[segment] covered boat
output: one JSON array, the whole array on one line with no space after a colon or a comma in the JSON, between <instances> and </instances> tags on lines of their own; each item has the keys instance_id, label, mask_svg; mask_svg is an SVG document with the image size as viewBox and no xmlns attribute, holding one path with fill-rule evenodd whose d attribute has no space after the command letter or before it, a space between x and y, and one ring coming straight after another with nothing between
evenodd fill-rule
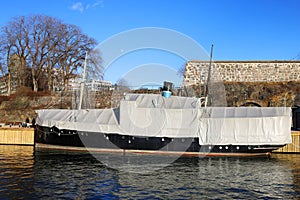
<instances>
[{"instance_id":1,"label":"covered boat","mask_svg":"<svg viewBox=\"0 0 300 200\"><path fill-rule=\"evenodd\" d=\"M195 156L199 155L216 156L249 156L268 155L271 151L279 148L291 142L291 108L287 107L202 107L199 98L173 96L166 98L160 95L148 94L126 94L120 102L120 107L108 109L92 109L70 110L55 109L45 110L37 110L38 115L35 136L36 147L43 148L52 148L76 150L86 149L90 151L121 152L190 155Z\"/></svg>"}]
</instances>

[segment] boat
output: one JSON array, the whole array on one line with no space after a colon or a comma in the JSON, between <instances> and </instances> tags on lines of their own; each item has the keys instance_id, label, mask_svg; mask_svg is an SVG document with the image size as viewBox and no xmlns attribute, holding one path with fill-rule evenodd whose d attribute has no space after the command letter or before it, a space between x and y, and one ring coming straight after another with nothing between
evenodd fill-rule
<instances>
[{"instance_id":1,"label":"boat","mask_svg":"<svg viewBox=\"0 0 300 200\"><path fill-rule=\"evenodd\" d=\"M193 97L173 96L169 86L161 94L125 94L118 107L106 109L82 109L83 88L85 79L86 61L84 66L83 81L81 87L80 100L78 109L74 110L55 109L37 110L37 116L35 134L35 147L40 148L62 149L78 151L102 152L136 153L200 156L269 156L272 151L292 142L291 135L291 108L287 107L208 107L208 86L210 82L213 44L212 44L207 82L204 95L199 98Z\"/></svg>"},{"instance_id":2,"label":"boat","mask_svg":"<svg viewBox=\"0 0 300 200\"><path fill-rule=\"evenodd\" d=\"M162 154L196 156L265 156L291 142L291 108L287 107L205 107L202 98L174 96L155 94L126 94L120 102L119 107L106 109L79 109L75 110L59 109L51 109L37 110L37 116L35 134L35 144L37 148L44 148L93 151L98 152L109 152L155 154Z\"/></svg>"}]
</instances>

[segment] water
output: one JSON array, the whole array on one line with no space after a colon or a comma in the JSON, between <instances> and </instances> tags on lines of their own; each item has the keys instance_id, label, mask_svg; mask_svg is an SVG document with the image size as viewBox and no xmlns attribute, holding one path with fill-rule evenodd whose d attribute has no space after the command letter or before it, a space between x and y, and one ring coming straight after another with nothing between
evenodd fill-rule
<instances>
[{"instance_id":1,"label":"water","mask_svg":"<svg viewBox=\"0 0 300 200\"><path fill-rule=\"evenodd\" d=\"M273 154L271 158L181 158L169 165L150 173L129 173L123 170L116 170L105 166L92 156L87 153L66 153L54 151L47 153L34 153L33 147L23 146L12 146L0 145L0 199L7 199L230 199L234 198L241 199L300 199L300 155L287 155ZM144 155L138 155L142 160Z\"/></svg>"}]
</instances>

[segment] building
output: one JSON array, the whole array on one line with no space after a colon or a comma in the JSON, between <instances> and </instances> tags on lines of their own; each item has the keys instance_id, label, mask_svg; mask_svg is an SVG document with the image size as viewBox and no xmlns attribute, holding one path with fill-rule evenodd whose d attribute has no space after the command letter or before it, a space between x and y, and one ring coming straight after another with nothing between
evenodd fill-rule
<instances>
[{"instance_id":1,"label":"building","mask_svg":"<svg viewBox=\"0 0 300 200\"><path fill-rule=\"evenodd\" d=\"M111 82L103 80L89 80L85 82L85 85L92 91L110 90L112 89L113 84ZM74 78L69 80L69 90L80 90L80 88L81 80L77 78Z\"/></svg>"}]
</instances>

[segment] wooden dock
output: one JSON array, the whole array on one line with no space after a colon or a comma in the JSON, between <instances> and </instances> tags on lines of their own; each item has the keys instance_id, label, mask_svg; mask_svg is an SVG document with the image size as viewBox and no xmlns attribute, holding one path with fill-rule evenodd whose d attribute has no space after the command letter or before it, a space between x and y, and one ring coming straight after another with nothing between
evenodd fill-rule
<instances>
[{"instance_id":1,"label":"wooden dock","mask_svg":"<svg viewBox=\"0 0 300 200\"><path fill-rule=\"evenodd\" d=\"M0 130L0 144L20 145L34 145L34 129L32 128L6 127L1 127Z\"/></svg>"},{"instance_id":2,"label":"wooden dock","mask_svg":"<svg viewBox=\"0 0 300 200\"><path fill-rule=\"evenodd\" d=\"M0 130L0 144L21 145L34 145L34 129L32 128L12 127L1 127ZM285 146L275 151L272 152L277 153L300 153L300 131L292 131L291 136L292 134L292 143Z\"/></svg>"},{"instance_id":3,"label":"wooden dock","mask_svg":"<svg viewBox=\"0 0 300 200\"><path fill-rule=\"evenodd\" d=\"M292 143L285 146L273 152L276 153L300 153L300 131L292 131Z\"/></svg>"}]
</instances>

